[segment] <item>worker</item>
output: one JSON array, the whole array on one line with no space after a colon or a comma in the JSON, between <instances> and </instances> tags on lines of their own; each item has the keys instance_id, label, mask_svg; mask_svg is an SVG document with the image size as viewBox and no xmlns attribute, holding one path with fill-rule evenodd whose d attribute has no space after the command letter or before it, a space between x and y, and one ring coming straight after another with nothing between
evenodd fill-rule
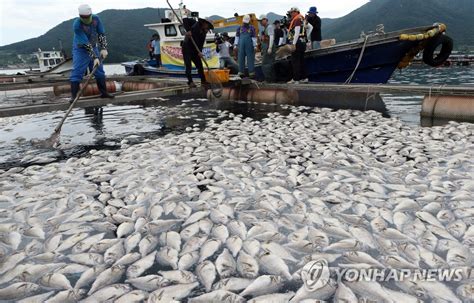
<instances>
[{"instance_id":1,"label":"worker","mask_svg":"<svg viewBox=\"0 0 474 303\"><path fill-rule=\"evenodd\" d=\"M101 60L99 58L105 59L108 55L107 46L107 42L104 27L100 19L97 15L93 15L91 7L86 4L78 6L79 16L73 23L74 36L73 43L73 67L70 78L71 84L71 93L72 97L71 102L75 99L80 89L80 85L87 68L91 70L95 67L97 68L94 74L100 94L100 98L113 98L115 97L107 92L105 74Z\"/></svg>"},{"instance_id":2,"label":"worker","mask_svg":"<svg viewBox=\"0 0 474 303\"><path fill-rule=\"evenodd\" d=\"M182 51L185 67L185 71L188 81L188 85L191 87L196 87L193 81L191 72L192 70L192 63L194 63L201 81L201 85L206 88L208 84L205 78L202 61L200 60L205 57L202 52L208 31L213 28L213 24L204 19L199 18L197 22L194 18L183 18L183 25L186 31L185 37L182 43Z\"/></svg>"},{"instance_id":3,"label":"worker","mask_svg":"<svg viewBox=\"0 0 474 303\"><path fill-rule=\"evenodd\" d=\"M154 34L151 39L147 42L146 47L147 48L150 60L153 60L154 58L154 51L153 47L154 37L156 34Z\"/></svg>"},{"instance_id":4,"label":"worker","mask_svg":"<svg viewBox=\"0 0 474 303\"><path fill-rule=\"evenodd\" d=\"M288 38L290 43L292 47L291 62L293 70L293 79L287 83L293 84L297 84L301 81L302 82L307 82L309 79L304 79L305 75L304 56L306 48L306 40L304 26L304 17L300 13L299 9L295 7L290 9L291 16L292 18L288 30L289 34Z\"/></svg>"},{"instance_id":5,"label":"worker","mask_svg":"<svg viewBox=\"0 0 474 303\"><path fill-rule=\"evenodd\" d=\"M227 32L223 32L222 35L218 36L215 42L216 44L216 50L219 56L219 60L220 66L221 69L225 68L229 68L231 73L234 74L238 73L239 68L237 64L230 54L231 52L232 44L229 42L230 38Z\"/></svg>"},{"instance_id":6,"label":"worker","mask_svg":"<svg viewBox=\"0 0 474 303\"><path fill-rule=\"evenodd\" d=\"M243 24L237 28L234 46L237 46L233 49L238 49L239 76L244 78L245 72L245 63L247 59L249 77L254 79L255 75L254 67L255 63L255 49L257 45L257 40L255 27L250 24L250 16L246 14L243 18Z\"/></svg>"},{"instance_id":7,"label":"worker","mask_svg":"<svg viewBox=\"0 0 474 303\"><path fill-rule=\"evenodd\" d=\"M188 9L187 9L186 5L183 5L182 9L181 10L181 17L184 18L191 18L192 16L192 12Z\"/></svg>"},{"instance_id":8,"label":"worker","mask_svg":"<svg viewBox=\"0 0 474 303\"><path fill-rule=\"evenodd\" d=\"M281 22L278 20L277 20L273 22L274 28L274 45L277 47L284 45L284 32L282 28L281 30Z\"/></svg>"},{"instance_id":9,"label":"worker","mask_svg":"<svg viewBox=\"0 0 474 303\"><path fill-rule=\"evenodd\" d=\"M261 15L259 19L260 23L263 28L262 33L260 37L261 48L262 60L262 70L266 82L273 82L274 80L273 64L275 59L274 34L274 27L270 24L266 15Z\"/></svg>"},{"instance_id":10,"label":"worker","mask_svg":"<svg viewBox=\"0 0 474 303\"><path fill-rule=\"evenodd\" d=\"M317 16L318 12L316 7L310 7L309 11L307 13L307 19L306 17L308 31L307 32L308 40L310 41L311 45L311 49L319 49L322 38L321 31L321 20L319 16Z\"/></svg>"},{"instance_id":11,"label":"worker","mask_svg":"<svg viewBox=\"0 0 474 303\"><path fill-rule=\"evenodd\" d=\"M157 67L161 67L162 64L161 59L161 54L160 41L160 37L158 34L154 34L153 37L154 38L152 43L153 53L153 57L156 61Z\"/></svg>"}]
</instances>

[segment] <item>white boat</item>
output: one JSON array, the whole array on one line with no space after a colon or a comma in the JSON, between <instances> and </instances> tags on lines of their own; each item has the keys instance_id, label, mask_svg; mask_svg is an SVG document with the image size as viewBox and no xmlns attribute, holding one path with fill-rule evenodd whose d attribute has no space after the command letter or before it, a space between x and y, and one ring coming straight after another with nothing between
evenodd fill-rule
<instances>
[{"instance_id":1,"label":"white boat","mask_svg":"<svg viewBox=\"0 0 474 303\"><path fill-rule=\"evenodd\" d=\"M66 59L62 51L58 51L54 49L51 51L43 51L39 48L37 53L36 51L33 55L37 57L39 69L31 69L25 73L32 74L69 74L72 69L72 59Z\"/></svg>"},{"instance_id":2,"label":"white boat","mask_svg":"<svg viewBox=\"0 0 474 303\"><path fill-rule=\"evenodd\" d=\"M181 2L178 9L176 9L174 14L172 10L165 10L165 17L161 23L145 24L146 27L158 33L160 37L160 45L162 66L158 68L155 60L141 60L121 63L126 69L127 75L137 70L137 65L140 69L140 73L147 75L152 75L168 77L185 77L185 70L181 47L181 43L184 39L186 31L175 14L179 16L181 20L186 17L197 19L199 13L186 10ZM207 35L205 44L202 52L210 68L219 68L219 60L215 42L215 33L227 31L230 37L234 37L236 29L242 22L243 15L235 17L212 21L215 30L210 30ZM252 22L258 32L258 22L255 14L250 14ZM197 77L197 71L193 69L193 77Z\"/></svg>"}]
</instances>

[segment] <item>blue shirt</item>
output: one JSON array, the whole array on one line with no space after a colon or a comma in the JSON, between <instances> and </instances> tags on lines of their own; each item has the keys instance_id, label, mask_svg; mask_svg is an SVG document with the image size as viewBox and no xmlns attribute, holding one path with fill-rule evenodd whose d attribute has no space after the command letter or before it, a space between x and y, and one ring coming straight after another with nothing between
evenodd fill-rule
<instances>
[{"instance_id":1,"label":"blue shirt","mask_svg":"<svg viewBox=\"0 0 474 303\"><path fill-rule=\"evenodd\" d=\"M154 49L154 54L157 55L161 54L160 45L160 40L153 40L152 42L152 46Z\"/></svg>"},{"instance_id":2,"label":"blue shirt","mask_svg":"<svg viewBox=\"0 0 474 303\"><path fill-rule=\"evenodd\" d=\"M105 34L105 30L100 19L97 15L92 15L92 22L88 25L81 22L80 18L76 18L73 24L74 37L73 42L73 48L78 48L82 45L90 43L93 47L97 47L98 38L98 34Z\"/></svg>"}]
</instances>

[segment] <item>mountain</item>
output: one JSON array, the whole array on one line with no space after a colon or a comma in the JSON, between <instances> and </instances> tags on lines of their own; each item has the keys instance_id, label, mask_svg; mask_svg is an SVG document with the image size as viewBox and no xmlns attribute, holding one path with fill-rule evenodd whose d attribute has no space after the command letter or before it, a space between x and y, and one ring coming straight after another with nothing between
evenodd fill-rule
<instances>
[{"instance_id":1,"label":"mountain","mask_svg":"<svg viewBox=\"0 0 474 303\"><path fill-rule=\"evenodd\" d=\"M147 55L146 44L154 32L144 27L144 24L157 23L164 17L164 9L148 8L143 9L123 10L106 10L98 14L104 24L107 34L108 43L110 48L108 62L121 62L133 59L143 58ZM59 46L59 40L62 40L64 48L67 54L71 55L72 43L73 36L72 27L74 19L70 19L59 24L41 36L12 44L6 46L0 47L0 56L7 56L13 54L30 54L34 52L39 48L45 50L49 50L56 46L57 50Z\"/></svg>"},{"instance_id":2,"label":"mountain","mask_svg":"<svg viewBox=\"0 0 474 303\"><path fill-rule=\"evenodd\" d=\"M357 38L362 31L368 32L375 29L377 24L384 24L386 32L406 28L429 25L435 22L442 22L447 24L447 32L454 40L457 49L467 46L474 47L474 35L471 30L474 26L474 0L373 0L345 16L334 19L322 18L322 31L324 39L333 38L339 41ZM101 18L106 28L110 50L107 62L122 62L147 56L146 44L153 32L142 25L159 22L164 16L164 9L148 8L129 10L106 10L98 14ZM61 23L39 37L0 47L0 65L4 62L20 61L19 54L28 55L39 49L48 50L58 46L58 40L61 39L67 53L71 55L72 33L72 27L73 19ZM282 15L271 12L267 15L271 22L282 19ZM219 15L212 15L210 19L220 19ZM324 16L324 12L320 11L320 15Z\"/></svg>"},{"instance_id":3,"label":"mountain","mask_svg":"<svg viewBox=\"0 0 474 303\"><path fill-rule=\"evenodd\" d=\"M358 37L361 31L370 31L375 29L376 25L380 24L384 24L386 32L406 28L429 25L435 22L441 22L447 24L447 32L454 40L456 49L466 46L474 46L474 34L471 32L474 27L474 0L371 0L371 1L347 15L337 19L323 27L323 39L335 37L339 41L351 39Z\"/></svg>"}]
</instances>

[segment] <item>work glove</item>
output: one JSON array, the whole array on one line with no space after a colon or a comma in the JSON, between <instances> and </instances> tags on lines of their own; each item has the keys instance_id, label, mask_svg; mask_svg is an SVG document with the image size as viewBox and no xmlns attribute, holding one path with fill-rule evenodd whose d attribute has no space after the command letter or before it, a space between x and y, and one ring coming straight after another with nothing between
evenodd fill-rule
<instances>
[{"instance_id":1,"label":"work glove","mask_svg":"<svg viewBox=\"0 0 474 303\"><path fill-rule=\"evenodd\" d=\"M106 58L108 55L108 51L106 49L102 49L100 52L100 57L101 55L102 59L106 59Z\"/></svg>"},{"instance_id":2,"label":"work glove","mask_svg":"<svg viewBox=\"0 0 474 303\"><path fill-rule=\"evenodd\" d=\"M100 61L97 57L96 59L95 57L93 65L95 67L100 65Z\"/></svg>"},{"instance_id":3,"label":"work glove","mask_svg":"<svg viewBox=\"0 0 474 303\"><path fill-rule=\"evenodd\" d=\"M272 54L272 50L270 47L267 51L268 55L271 55Z\"/></svg>"}]
</instances>

